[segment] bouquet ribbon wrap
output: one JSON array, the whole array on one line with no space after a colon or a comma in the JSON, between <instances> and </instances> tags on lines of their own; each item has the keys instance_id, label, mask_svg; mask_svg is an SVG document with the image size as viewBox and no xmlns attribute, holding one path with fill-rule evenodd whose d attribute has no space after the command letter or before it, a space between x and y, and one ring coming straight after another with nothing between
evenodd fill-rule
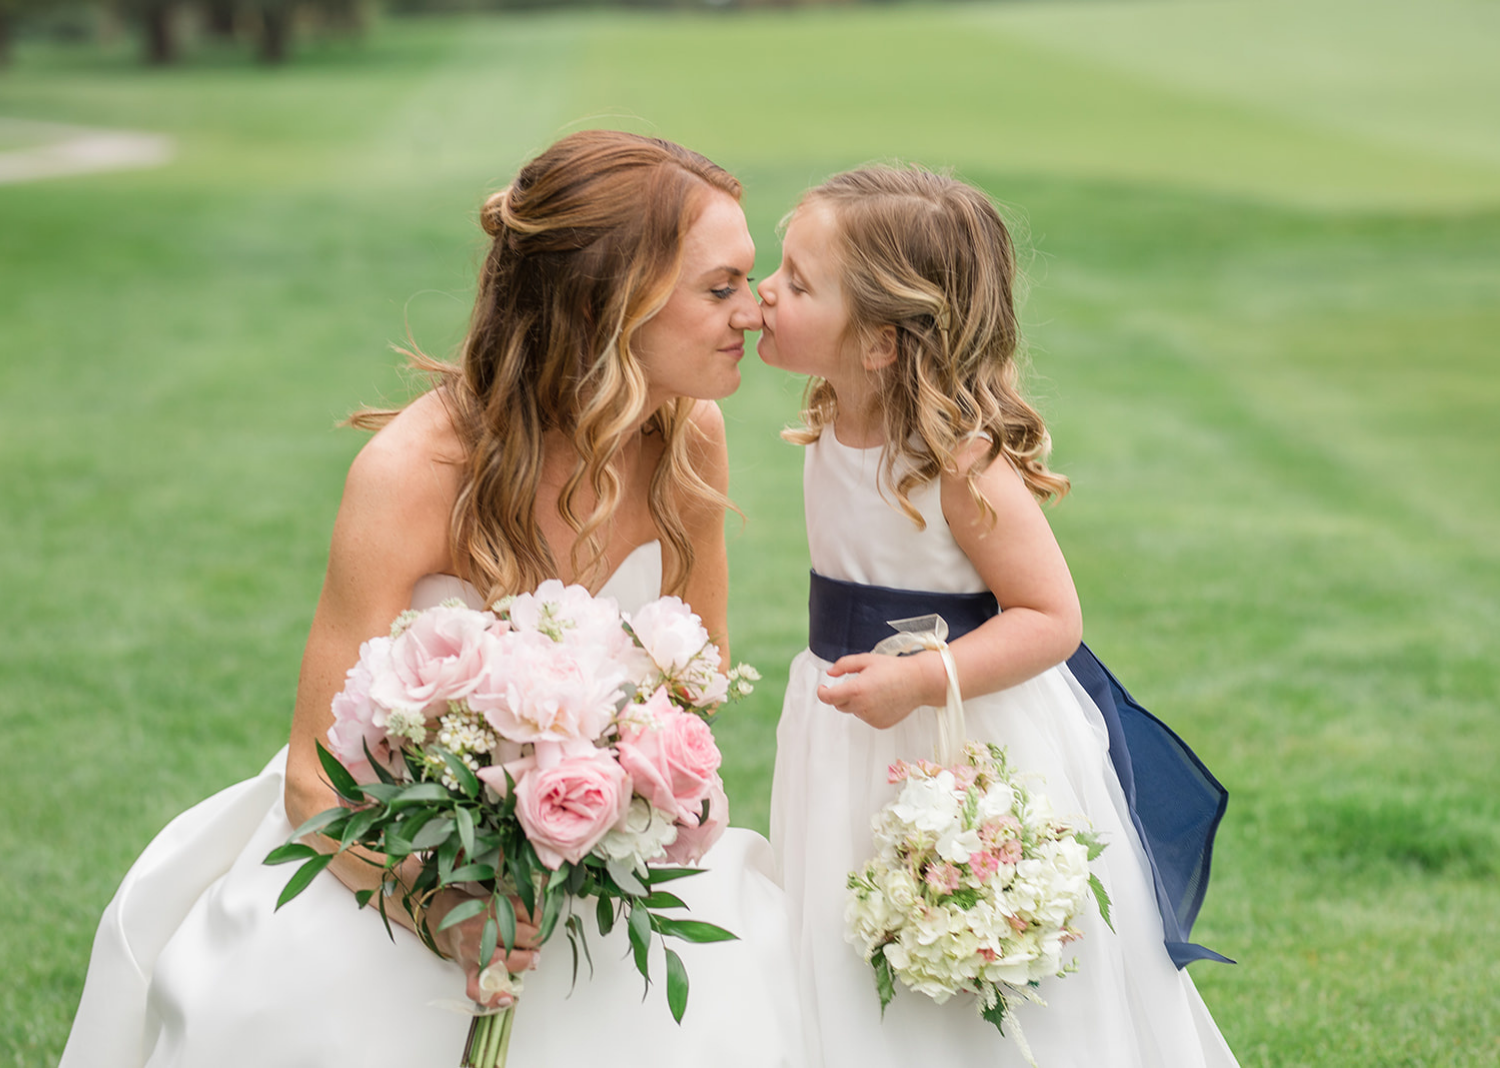
<instances>
[{"instance_id":1,"label":"bouquet ribbon wrap","mask_svg":"<svg viewBox=\"0 0 1500 1068\"><path fill-rule=\"evenodd\" d=\"M956 666L946 640L949 633L948 624L940 614L930 614L886 622L898 632L877 643L872 651L877 654L896 656L930 650L939 652L947 679L945 708L937 710L937 738L935 758L939 764L953 764L959 761L966 736L965 719Z\"/></svg>"}]
</instances>

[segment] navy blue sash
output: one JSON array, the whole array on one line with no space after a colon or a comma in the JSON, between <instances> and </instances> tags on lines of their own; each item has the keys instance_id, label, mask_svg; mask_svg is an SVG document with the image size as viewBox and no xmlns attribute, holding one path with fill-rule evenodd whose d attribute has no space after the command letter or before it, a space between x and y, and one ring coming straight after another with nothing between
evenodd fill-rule
<instances>
[{"instance_id":1,"label":"navy blue sash","mask_svg":"<svg viewBox=\"0 0 1500 1068\"><path fill-rule=\"evenodd\" d=\"M1227 792L1177 734L1137 703L1084 644L1066 662L1075 679L1098 706L1108 730L1110 756L1152 872L1169 955L1179 969L1195 959L1233 961L1188 939L1207 889L1214 837L1227 805ZM809 603L811 652L826 660L868 651L894 632L886 621L936 613L948 622L950 642L971 631L1000 611L992 593L949 594L869 586L831 579L812 571Z\"/></svg>"}]
</instances>

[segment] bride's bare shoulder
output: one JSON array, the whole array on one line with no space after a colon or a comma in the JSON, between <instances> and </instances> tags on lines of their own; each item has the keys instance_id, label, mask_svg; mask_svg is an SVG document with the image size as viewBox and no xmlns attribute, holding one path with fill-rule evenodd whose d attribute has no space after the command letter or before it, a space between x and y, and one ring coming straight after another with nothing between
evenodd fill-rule
<instances>
[{"instance_id":1,"label":"bride's bare shoulder","mask_svg":"<svg viewBox=\"0 0 1500 1068\"><path fill-rule=\"evenodd\" d=\"M357 455L347 477L337 526L365 541L398 541L413 564L420 557L422 567L434 566L426 557L446 556L450 518L461 482L464 453L443 398L434 390L415 400L370 439Z\"/></svg>"}]
</instances>

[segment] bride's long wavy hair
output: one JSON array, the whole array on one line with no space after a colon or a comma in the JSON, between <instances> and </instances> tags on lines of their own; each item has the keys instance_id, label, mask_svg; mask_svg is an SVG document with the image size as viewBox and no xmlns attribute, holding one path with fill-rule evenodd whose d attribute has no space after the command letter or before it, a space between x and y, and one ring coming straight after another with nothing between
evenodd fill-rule
<instances>
[{"instance_id":1,"label":"bride's long wavy hair","mask_svg":"<svg viewBox=\"0 0 1500 1068\"><path fill-rule=\"evenodd\" d=\"M407 353L416 369L433 375L465 451L465 466L449 529L455 568L489 598L528 589L559 573L536 519L545 432L558 431L574 444L577 459L557 498L558 511L577 535L569 560L576 579L592 587L603 577L608 528L623 493L615 459L644 418L646 433L659 435L665 446L650 483L648 508L666 544L664 589L681 592L695 560L683 515L688 506L727 503L697 472L690 457L692 398L676 398L648 413L648 380L632 348L637 332L668 301L680 274L684 237L714 190L740 200L741 184L729 173L695 152L667 141L615 131L583 131L563 138L523 167L509 187L487 198L479 219L492 241L481 271L475 305L458 364L431 359L414 348ZM396 412L366 409L350 419L357 426L376 430ZM586 508L585 486L595 502Z\"/></svg>"},{"instance_id":2,"label":"bride's long wavy hair","mask_svg":"<svg viewBox=\"0 0 1500 1068\"><path fill-rule=\"evenodd\" d=\"M831 207L838 236L836 253L854 337L866 339L883 326L895 327L897 352L895 361L876 372L886 441L880 482L894 490L897 506L921 528L926 525L908 495L943 471L955 471L957 451L976 437L987 439L987 451L967 469L967 486L982 514L994 520L993 510L977 486L977 476L999 457L1012 464L1036 499L1044 501L1067 494L1069 481L1046 466L1051 440L1041 416L1023 397L1018 387L1021 338L1014 293L1019 278L1014 242L994 205L982 192L956 179L917 167L870 166L839 174L806 193L799 207L816 203ZM782 434L797 444L811 444L837 415L837 399L828 381L812 378L804 401L803 424Z\"/></svg>"}]
</instances>

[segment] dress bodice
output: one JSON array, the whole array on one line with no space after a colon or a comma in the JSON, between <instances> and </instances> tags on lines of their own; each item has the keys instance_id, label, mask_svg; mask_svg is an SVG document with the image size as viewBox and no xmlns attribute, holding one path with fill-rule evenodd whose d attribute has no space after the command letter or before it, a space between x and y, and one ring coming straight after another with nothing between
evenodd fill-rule
<instances>
[{"instance_id":1,"label":"dress bodice","mask_svg":"<svg viewBox=\"0 0 1500 1068\"><path fill-rule=\"evenodd\" d=\"M661 595L662 562L660 541L652 541L637 547L617 567L599 591L599 596L613 598L621 610L628 612L636 610ZM451 574L428 574L417 581L412 594L411 608L421 610L434 606L449 598L459 598L471 608L481 609L486 607L483 596L469 583Z\"/></svg>"},{"instance_id":2,"label":"dress bodice","mask_svg":"<svg viewBox=\"0 0 1500 1068\"><path fill-rule=\"evenodd\" d=\"M982 592L987 586L952 536L942 511L940 485L936 479L915 489L909 497L927 523L922 531L896 506L894 493L878 484L883 448L855 448L839 443L831 426L825 427L819 440L806 448L804 478L806 522L812 569L825 577L869 585L950 593Z\"/></svg>"}]
</instances>

